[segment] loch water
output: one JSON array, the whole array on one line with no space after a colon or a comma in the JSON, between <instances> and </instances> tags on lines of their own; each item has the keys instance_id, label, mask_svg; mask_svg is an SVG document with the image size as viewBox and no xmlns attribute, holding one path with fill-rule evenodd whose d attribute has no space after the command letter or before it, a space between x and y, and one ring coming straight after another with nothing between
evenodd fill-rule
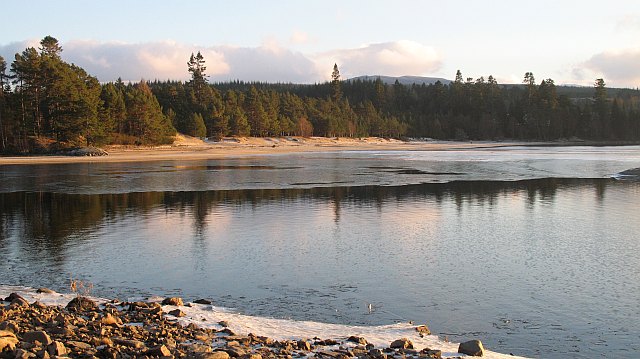
<instances>
[{"instance_id":1,"label":"loch water","mask_svg":"<svg viewBox=\"0 0 640 359\"><path fill-rule=\"evenodd\" d=\"M188 299L211 298L217 304L250 315L355 325L376 325L410 321L428 324L433 332L457 342L478 337L493 351L545 358L637 357L640 353L640 221L640 180L611 178L617 173L640 166L640 147L513 147L509 148L441 151L353 151L234 157L214 160L40 165L0 165L0 284L50 287L65 292L72 277L94 284L93 294L123 299L143 295L179 295Z\"/></svg>"}]
</instances>

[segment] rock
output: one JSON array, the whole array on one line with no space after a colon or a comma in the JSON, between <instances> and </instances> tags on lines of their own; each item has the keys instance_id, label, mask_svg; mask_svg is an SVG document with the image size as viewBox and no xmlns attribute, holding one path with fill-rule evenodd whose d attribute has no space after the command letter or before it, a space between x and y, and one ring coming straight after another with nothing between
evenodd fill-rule
<instances>
[{"instance_id":1,"label":"rock","mask_svg":"<svg viewBox=\"0 0 640 359\"><path fill-rule=\"evenodd\" d=\"M221 325L221 326L227 328L225 327L229 327L229 323L228 322L223 320L224 321L219 321L218 324Z\"/></svg>"},{"instance_id":2,"label":"rock","mask_svg":"<svg viewBox=\"0 0 640 359\"><path fill-rule=\"evenodd\" d=\"M179 309L174 309L176 310L169 311L168 314L177 317L183 317L187 315Z\"/></svg>"},{"instance_id":3,"label":"rock","mask_svg":"<svg viewBox=\"0 0 640 359\"><path fill-rule=\"evenodd\" d=\"M46 288L39 288L35 291L38 293L53 294L55 294L56 292L50 289Z\"/></svg>"},{"instance_id":4,"label":"rock","mask_svg":"<svg viewBox=\"0 0 640 359\"><path fill-rule=\"evenodd\" d=\"M393 341L390 345L390 348L395 349L413 349L413 343L409 340L407 338L404 338Z\"/></svg>"},{"instance_id":5,"label":"rock","mask_svg":"<svg viewBox=\"0 0 640 359\"><path fill-rule=\"evenodd\" d=\"M93 347L89 344L84 342L78 341L67 341L66 344L71 347L81 350L87 350L92 348Z\"/></svg>"},{"instance_id":6,"label":"rock","mask_svg":"<svg viewBox=\"0 0 640 359\"><path fill-rule=\"evenodd\" d=\"M365 338L361 337L354 336L350 336L347 340L347 341L352 342L363 345L367 345L368 343Z\"/></svg>"},{"instance_id":7,"label":"rock","mask_svg":"<svg viewBox=\"0 0 640 359\"><path fill-rule=\"evenodd\" d=\"M41 309L45 309L47 306L39 301L36 301L30 305L33 306L35 308Z\"/></svg>"},{"instance_id":8,"label":"rock","mask_svg":"<svg viewBox=\"0 0 640 359\"><path fill-rule=\"evenodd\" d=\"M481 341L477 340L473 340L461 343L460 344L458 349L458 353L464 354L472 356L483 356L484 352L484 349L482 344Z\"/></svg>"},{"instance_id":9,"label":"rock","mask_svg":"<svg viewBox=\"0 0 640 359\"><path fill-rule=\"evenodd\" d=\"M67 352L66 348L63 343L58 341L55 341L47 346L47 350L50 355L58 356L62 356L67 354Z\"/></svg>"},{"instance_id":10,"label":"rock","mask_svg":"<svg viewBox=\"0 0 640 359\"><path fill-rule=\"evenodd\" d=\"M418 333L425 335L431 335L431 333L429 329L426 325L421 325L415 328Z\"/></svg>"},{"instance_id":11,"label":"rock","mask_svg":"<svg viewBox=\"0 0 640 359\"><path fill-rule=\"evenodd\" d=\"M229 356L233 358L237 358L242 356L246 354L246 351L238 346L228 346L223 349L228 355Z\"/></svg>"},{"instance_id":12,"label":"rock","mask_svg":"<svg viewBox=\"0 0 640 359\"><path fill-rule=\"evenodd\" d=\"M11 332L15 334L19 333L19 329L16 323L11 321L5 321L0 323L0 331L7 331Z\"/></svg>"},{"instance_id":13,"label":"rock","mask_svg":"<svg viewBox=\"0 0 640 359\"><path fill-rule=\"evenodd\" d=\"M80 312L94 310L98 309L98 305L92 300L85 297L80 296L73 299L67 304L66 308L71 311Z\"/></svg>"},{"instance_id":14,"label":"rock","mask_svg":"<svg viewBox=\"0 0 640 359\"><path fill-rule=\"evenodd\" d=\"M31 353L23 349L16 349L14 353L14 359L25 359L36 358L36 355L33 353Z\"/></svg>"},{"instance_id":15,"label":"rock","mask_svg":"<svg viewBox=\"0 0 640 359\"><path fill-rule=\"evenodd\" d=\"M215 352L207 353L201 353L198 357L198 358L205 359L229 359L230 357L228 353L224 351L213 351Z\"/></svg>"},{"instance_id":16,"label":"rock","mask_svg":"<svg viewBox=\"0 0 640 359\"><path fill-rule=\"evenodd\" d=\"M64 153L65 154L69 156L107 156L108 152L99 148L93 147L83 147L79 148L73 149Z\"/></svg>"},{"instance_id":17,"label":"rock","mask_svg":"<svg viewBox=\"0 0 640 359\"><path fill-rule=\"evenodd\" d=\"M6 347L9 350L14 350L16 345L18 342L18 340L15 334L9 331L4 330L0 330L0 352L4 351Z\"/></svg>"},{"instance_id":18,"label":"rock","mask_svg":"<svg viewBox=\"0 0 640 359\"><path fill-rule=\"evenodd\" d=\"M29 305L28 301L24 298L20 296L16 296L13 300L10 301L10 306L13 307L28 307Z\"/></svg>"},{"instance_id":19,"label":"rock","mask_svg":"<svg viewBox=\"0 0 640 359\"><path fill-rule=\"evenodd\" d=\"M161 357L170 356L172 355L170 350L164 345L161 345L150 348L145 354L150 356Z\"/></svg>"},{"instance_id":20,"label":"rock","mask_svg":"<svg viewBox=\"0 0 640 359\"><path fill-rule=\"evenodd\" d=\"M241 357L241 359L262 359L262 355L260 354L254 353L250 353Z\"/></svg>"},{"instance_id":21,"label":"rock","mask_svg":"<svg viewBox=\"0 0 640 359\"><path fill-rule=\"evenodd\" d=\"M312 347L310 342L304 340L300 340L297 342L297 346L299 350L308 351L306 352L311 351Z\"/></svg>"},{"instance_id":22,"label":"rock","mask_svg":"<svg viewBox=\"0 0 640 359\"><path fill-rule=\"evenodd\" d=\"M142 349L146 347L146 345L142 342L137 340L133 340L117 337L113 338L112 339L115 344L117 344L122 345L128 347L138 349Z\"/></svg>"},{"instance_id":23,"label":"rock","mask_svg":"<svg viewBox=\"0 0 640 359\"><path fill-rule=\"evenodd\" d=\"M211 305L212 303L212 301L205 299L198 299L193 302L197 304Z\"/></svg>"},{"instance_id":24,"label":"rock","mask_svg":"<svg viewBox=\"0 0 640 359\"><path fill-rule=\"evenodd\" d=\"M442 351L440 350L424 350L420 352L427 358L437 359L441 359L442 357Z\"/></svg>"},{"instance_id":25,"label":"rock","mask_svg":"<svg viewBox=\"0 0 640 359\"><path fill-rule=\"evenodd\" d=\"M11 294L3 300L6 302L10 302L9 303L13 301L13 300L17 298L21 298L24 299L23 297L18 294L14 292L13 293L9 293Z\"/></svg>"},{"instance_id":26,"label":"rock","mask_svg":"<svg viewBox=\"0 0 640 359\"><path fill-rule=\"evenodd\" d=\"M100 321L103 325L116 326L122 324L121 320L118 318L108 313L107 314L103 316L103 317Z\"/></svg>"},{"instance_id":27,"label":"rock","mask_svg":"<svg viewBox=\"0 0 640 359\"><path fill-rule=\"evenodd\" d=\"M35 343L36 341L44 345L45 346L47 346L52 343L52 341L48 334L44 331L39 330L41 331L32 331L24 333L22 337L22 340L30 343Z\"/></svg>"},{"instance_id":28,"label":"rock","mask_svg":"<svg viewBox=\"0 0 640 359\"><path fill-rule=\"evenodd\" d=\"M177 297L167 297L169 298L165 298L162 302L162 305L167 305L180 306L184 306L183 301L181 298Z\"/></svg>"}]
</instances>

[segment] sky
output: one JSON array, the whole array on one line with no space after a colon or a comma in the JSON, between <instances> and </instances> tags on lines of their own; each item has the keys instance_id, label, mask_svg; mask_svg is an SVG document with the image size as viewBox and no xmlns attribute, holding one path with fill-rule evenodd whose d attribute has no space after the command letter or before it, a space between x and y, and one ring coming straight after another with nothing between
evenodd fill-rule
<instances>
[{"instance_id":1,"label":"sky","mask_svg":"<svg viewBox=\"0 0 640 359\"><path fill-rule=\"evenodd\" d=\"M558 84L593 85L596 78L603 78L609 87L640 87L640 1L636 0L527 0L438 0L350 1L346 0L248 1L88 0L30 0L5 2L2 7L3 18L0 24L0 54L9 62L27 47L38 47L41 39L48 35L58 38L63 48L62 58L83 68L103 82L115 80L119 77L126 81L151 80L185 80L189 78L186 63L191 53L201 51L205 59L210 82L233 80L308 83L322 82L329 79L335 62L338 66L343 79L363 75L454 77L458 69L466 79L493 76L501 83L521 83L525 72L532 72L538 81L550 78Z\"/></svg>"}]
</instances>

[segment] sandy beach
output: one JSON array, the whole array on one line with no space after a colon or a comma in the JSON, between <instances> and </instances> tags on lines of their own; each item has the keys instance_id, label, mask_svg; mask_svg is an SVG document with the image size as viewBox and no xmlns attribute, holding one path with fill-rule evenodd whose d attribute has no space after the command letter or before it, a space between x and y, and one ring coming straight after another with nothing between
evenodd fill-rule
<instances>
[{"instance_id":1,"label":"sandy beach","mask_svg":"<svg viewBox=\"0 0 640 359\"><path fill-rule=\"evenodd\" d=\"M104 147L110 155L97 157L52 155L40 156L16 156L0 157L0 165L19 164L40 164L63 163L92 162L130 162L164 160L199 160L251 155L280 154L303 152L364 151L430 151L498 147L531 144L518 142L490 142L420 141L405 141L373 137L365 138L336 138L314 137L308 138L298 137L264 138L245 137L237 138L226 138L218 142L205 141L195 138L182 135L178 135L175 142L171 145L152 147L134 147L112 146Z\"/></svg>"}]
</instances>

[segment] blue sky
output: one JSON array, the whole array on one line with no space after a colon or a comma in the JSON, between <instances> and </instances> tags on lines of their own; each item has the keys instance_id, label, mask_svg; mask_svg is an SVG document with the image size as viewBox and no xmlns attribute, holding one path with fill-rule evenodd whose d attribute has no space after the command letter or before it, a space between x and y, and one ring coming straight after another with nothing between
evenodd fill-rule
<instances>
[{"instance_id":1,"label":"blue sky","mask_svg":"<svg viewBox=\"0 0 640 359\"><path fill-rule=\"evenodd\" d=\"M501 82L520 82L525 72L532 71L538 80L553 78L557 83L591 85L596 77L604 77L609 86L639 87L640 80L640 0L595 1L588 0L486 1L328 1L81 1L77 0L55 1L30 0L3 4L3 19L0 25L0 54L10 62L14 53L28 46L35 46L42 37L52 34L64 47L63 58L83 67L103 81L113 80L119 76L126 80L151 79L184 79L188 76L185 63L191 51L203 51L212 80L243 80L309 82L324 81L329 77L333 63L338 63L343 77L362 75L416 75L452 78L458 68L466 78L493 75Z\"/></svg>"}]
</instances>

